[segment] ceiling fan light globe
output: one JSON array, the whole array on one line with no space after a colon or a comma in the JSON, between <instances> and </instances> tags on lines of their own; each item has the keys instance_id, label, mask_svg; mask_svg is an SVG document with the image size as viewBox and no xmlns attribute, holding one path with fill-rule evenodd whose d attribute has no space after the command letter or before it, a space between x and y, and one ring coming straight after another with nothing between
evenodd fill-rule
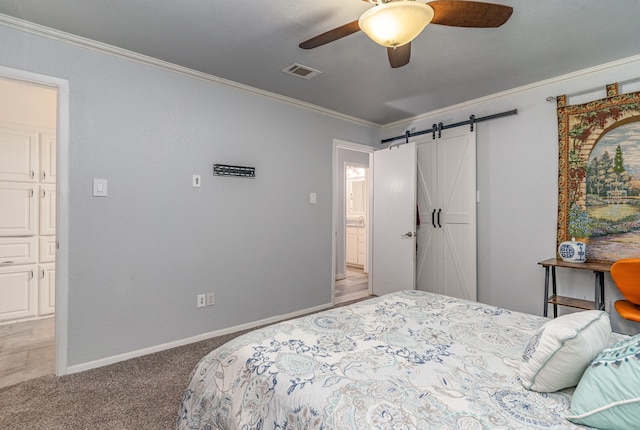
<instances>
[{"instance_id":1,"label":"ceiling fan light globe","mask_svg":"<svg viewBox=\"0 0 640 430\"><path fill-rule=\"evenodd\" d=\"M380 4L363 13L358 22L361 30L376 43L386 47L396 47L404 45L412 41L432 21L434 14L434 10L427 4L415 1L400 0L387 3Z\"/></svg>"}]
</instances>

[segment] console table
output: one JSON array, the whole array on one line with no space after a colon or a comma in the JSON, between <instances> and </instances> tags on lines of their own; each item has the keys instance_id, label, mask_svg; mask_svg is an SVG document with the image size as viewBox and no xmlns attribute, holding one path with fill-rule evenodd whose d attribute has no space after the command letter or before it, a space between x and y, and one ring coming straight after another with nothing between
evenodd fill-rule
<instances>
[{"instance_id":1,"label":"console table","mask_svg":"<svg viewBox=\"0 0 640 430\"><path fill-rule=\"evenodd\" d=\"M610 272L612 263L600 262L571 263L566 262L559 258L552 258L537 263L545 268L545 284L544 295L545 299L543 315L546 317L548 313L548 305L553 303L553 310L554 318L557 317L557 305L589 310L594 309L604 310L605 306L604 291L604 272ZM594 272L595 276L595 282L594 301L590 301L569 297L557 295L556 267L583 270L590 270ZM549 296L549 275L551 271L552 281L552 291Z\"/></svg>"}]
</instances>

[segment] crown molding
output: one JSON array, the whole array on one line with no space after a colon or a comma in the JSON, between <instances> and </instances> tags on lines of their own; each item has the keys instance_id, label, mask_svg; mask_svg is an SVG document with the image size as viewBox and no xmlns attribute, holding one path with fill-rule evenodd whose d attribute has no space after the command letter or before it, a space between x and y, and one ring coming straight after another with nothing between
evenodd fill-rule
<instances>
[{"instance_id":1,"label":"crown molding","mask_svg":"<svg viewBox=\"0 0 640 430\"><path fill-rule=\"evenodd\" d=\"M5 26L50 39L133 61L157 68L221 85L255 95L264 97L298 107L364 126L380 129L380 124L375 123L351 116L297 99L285 96L253 87L192 69L131 51L100 42L54 29L0 13L0 24Z\"/></svg>"},{"instance_id":2,"label":"crown molding","mask_svg":"<svg viewBox=\"0 0 640 430\"><path fill-rule=\"evenodd\" d=\"M431 118L442 114L489 101L548 86L562 82L591 75L609 70L632 63L640 62L640 55L628 57L588 68L529 84L467 101L440 109L424 113L380 126L383 130L406 125L422 120Z\"/></svg>"}]
</instances>

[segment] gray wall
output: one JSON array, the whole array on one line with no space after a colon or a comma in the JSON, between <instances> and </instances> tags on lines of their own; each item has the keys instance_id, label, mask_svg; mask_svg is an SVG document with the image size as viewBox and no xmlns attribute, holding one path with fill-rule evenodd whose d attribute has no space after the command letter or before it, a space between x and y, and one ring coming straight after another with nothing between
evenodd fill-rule
<instances>
[{"instance_id":1,"label":"gray wall","mask_svg":"<svg viewBox=\"0 0 640 430\"><path fill-rule=\"evenodd\" d=\"M528 313L542 314L543 306L544 270L538 262L555 256L557 211L558 173L557 120L555 102L547 102L546 97L576 92L640 77L640 56L509 91L423 115L418 118L386 128L383 133L385 137L402 135L408 129L414 131L430 129L433 123L441 122L448 124L466 120L472 113L478 117L518 109L517 115L477 124L477 179L480 201L477 206L478 218L478 301ZM558 282L563 294L593 300L594 278L592 272L558 269ZM621 332L639 332L640 325L621 320L613 310L612 323ZM607 273L606 285L607 309L612 302L621 297ZM588 101L583 98L571 98L571 103L582 103ZM637 87L623 86L622 91L635 91ZM591 99L604 97L604 91L592 95Z\"/></svg>"},{"instance_id":2,"label":"gray wall","mask_svg":"<svg viewBox=\"0 0 640 430\"><path fill-rule=\"evenodd\" d=\"M331 245L332 139L378 145L381 132L376 128L312 111L247 92L0 25L0 65L66 79L70 87L69 196L69 243L61 246L69 248L68 322L68 364L72 366L112 357L230 327L329 303L331 299ZM536 263L554 255L557 196L557 133L554 105L544 98L640 76L640 59L554 80L445 109L383 130L386 137L403 134L405 129L426 129L435 121L454 122L474 114L478 116L518 108L519 115L478 125L478 181L481 197L478 209L479 300L521 311L541 314L543 298L543 270ZM211 165L216 162L256 166L256 180L212 178ZM594 278L589 273L561 272L559 282L580 297L590 298ZM91 178L108 178L110 195L106 198L91 197ZM195 295L210 291L216 294L216 306L196 310ZM202 174L202 189L191 189L191 174ZM613 300L617 292L607 278L607 296ZM308 205L309 192L317 192L318 205Z\"/></svg>"},{"instance_id":3,"label":"gray wall","mask_svg":"<svg viewBox=\"0 0 640 430\"><path fill-rule=\"evenodd\" d=\"M373 145L380 139L380 129L185 75L0 25L0 65L69 80L70 93L69 190L69 244L69 274L68 297L68 366L74 366L176 341L204 333L331 303L332 144L334 138ZM212 177L212 163L248 165L256 167L256 180ZM108 178L109 197L91 197L92 178ZM215 291L216 306L196 310L196 294ZM191 174L202 174L202 188L191 188ZM309 192L317 192L317 205L309 205Z\"/></svg>"}]
</instances>

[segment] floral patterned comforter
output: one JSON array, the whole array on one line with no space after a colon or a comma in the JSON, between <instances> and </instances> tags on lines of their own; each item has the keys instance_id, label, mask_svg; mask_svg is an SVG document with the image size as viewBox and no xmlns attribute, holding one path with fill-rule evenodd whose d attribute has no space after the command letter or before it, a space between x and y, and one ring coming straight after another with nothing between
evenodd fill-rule
<instances>
[{"instance_id":1,"label":"floral patterned comforter","mask_svg":"<svg viewBox=\"0 0 640 430\"><path fill-rule=\"evenodd\" d=\"M570 405L571 389L549 394L526 391L518 379L519 365L524 347L536 330L547 319L421 291L405 291L384 296L277 324L240 336L205 356L194 370L180 406L176 429L516 429L581 428L564 419Z\"/></svg>"}]
</instances>

